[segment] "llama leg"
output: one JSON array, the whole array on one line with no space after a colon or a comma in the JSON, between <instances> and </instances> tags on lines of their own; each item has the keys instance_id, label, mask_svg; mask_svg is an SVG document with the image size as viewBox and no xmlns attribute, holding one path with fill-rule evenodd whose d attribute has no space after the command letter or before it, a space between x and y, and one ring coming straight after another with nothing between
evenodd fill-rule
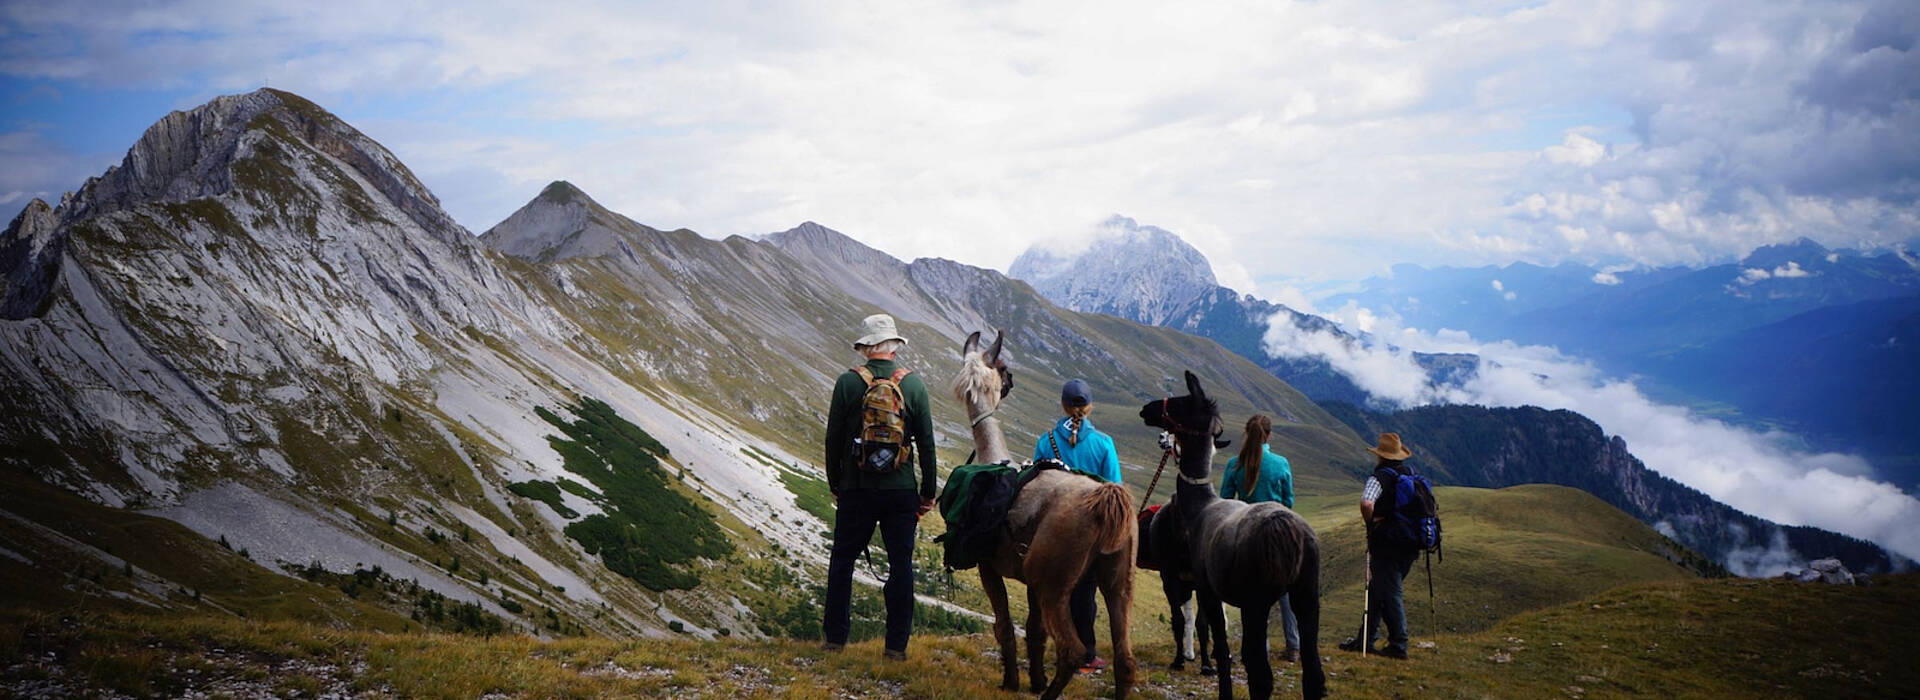
<instances>
[{"instance_id":1,"label":"llama leg","mask_svg":"<svg viewBox=\"0 0 1920 700\"><path fill-rule=\"evenodd\" d=\"M1030 691L1038 693L1046 686L1045 660L1046 638L1047 634L1043 618L1043 609L1037 589L1030 583L1027 587L1028 614L1025 631L1026 635Z\"/></svg>"},{"instance_id":2,"label":"llama leg","mask_svg":"<svg viewBox=\"0 0 1920 700\"><path fill-rule=\"evenodd\" d=\"M1316 543L1310 543L1305 550L1300 576L1289 588L1289 597L1299 628L1303 698L1315 700L1327 696L1326 681L1318 648L1321 610L1319 592L1320 558Z\"/></svg>"},{"instance_id":3,"label":"llama leg","mask_svg":"<svg viewBox=\"0 0 1920 700\"><path fill-rule=\"evenodd\" d=\"M1249 695L1256 700L1266 700L1271 697L1273 684L1272 671L1268 656L1267 640L1269 612L1272 606L1272 601L1256 601L1242 608L1243 636L1241 646L1241 658L1245 668Z\"/></svg>"},{"instance_id":4,"label":"llama leg","mask_svg":"<svg viewBox=\"0 0 1920 700\"><path fill-rule=\"evenodd\" d=\"M1101 572L1101 587L1109 611L1116 698L1126 699L1135 680L1136 660L1132 652L1130 637L1130 618L1132 590L1132 548L1128 548L1115 555L1107 557Z\"/></svg>"},{"instance_id":5,"label":"llama leg","mask_svg":"<svg viewBox=\"0 0 1920 700\"><path fill-rule=\"evenodd\" d=\"M1231 700L1233 693L1230 650L1226 639L1225 618L1221 600L1202 588L1199 592L1200 608L1199 616L1204 618L1206 631L1211 636L1212 654L1218 681L1218 697L1222 700Z\"/></svg>"},{"instance_id":6,"label":"llama leg","mask_svg":"<svg viewBox=\"0 0 1920 700\"><path fill-rule=\"evenodd\" d=\"M979 567L982 587L988 598L994 615L993 632L999 645L1003 672L1002 690L1018 691L1018 654L1009 605L1008 594L1003 577L987 563Z\"/></svg>"},{"instance_id":7,"label":"llama leg","mask_svg":"<svg viewBox=\"0 0 1920 700\"><path fill-rule=\"evenodd\" d=\"M1201 663L1200 674L1205 675L1212 675L1217 673L1212 650L1217 647L1213 634L1213 629L1209 622L1208 609L1204 603L1196 601L1193 619L1195 627L1197 652Z\"/></svg>"},{"instance_id":8,"label":"llama leg","mask_svg":"<svg viewBox=\"0 0 1920 700\"><path fill-rule=\"evenodd\" d=\"M1050 583L1041 588L1040 597L1047 634L1055 640L1055 676L1041 695L1042 700L1053 700L1059 697L1074 677L1085 656L1085 650L1078 637L1068 605L1069 592L1076 576L1060 581Z\"/></svg>"},{"instance_id":9,"label":"llama leg","mask_svg":"<svg viewBox=\"0 0 1920 700\"><path fill-rule=\"evenodd\" d=\"M1162 587L1167 600L1172 631L1175 642L1175 656L1169 666L1170 670L1183 670L1185 663L1192 655L1187 639L1188 623L1185 606L1192 596L1191 590L1178 581L1177 575L1163 571L1161 575Z\"/></svg>"}]
</instances>

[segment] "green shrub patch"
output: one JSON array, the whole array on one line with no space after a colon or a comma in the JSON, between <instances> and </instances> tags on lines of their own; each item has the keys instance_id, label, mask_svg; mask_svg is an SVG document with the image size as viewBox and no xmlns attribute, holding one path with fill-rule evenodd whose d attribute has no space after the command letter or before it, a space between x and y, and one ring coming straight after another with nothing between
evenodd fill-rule
<instances>
[{"instance_id":1,"label":"green shrub patch","mask_svg":"<svg viewBox=\"0 0 1920 700\"><path fill-rule=\"evenodd\" d=\"M698 558L717 559L730 553L733 548L713 516L671 485L659 460L669 454L666 448L635 425L623 419L606 403L582 396L580 405L568 408L577 418L571 422L542 407L535 412L567 437L549 436L548 441L562 457L564 469L583 478L601 492L596 500L606 510L566 526L565 533L580 543L589 554L598 554L608 568L654 591L696 588L700 578L687 567Z\"/></svg>"}]
</instances>

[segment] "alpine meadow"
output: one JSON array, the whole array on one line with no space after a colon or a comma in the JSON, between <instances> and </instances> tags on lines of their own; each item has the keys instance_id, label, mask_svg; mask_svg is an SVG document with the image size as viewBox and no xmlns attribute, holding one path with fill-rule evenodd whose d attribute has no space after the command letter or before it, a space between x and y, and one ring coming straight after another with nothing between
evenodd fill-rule
<instances>
[{"instance_id":1,"label":"alpine meadow","mask_svg":"<svg viewBox=\"0 0 1920 700\"><path fill-rule=\"evenodd\" d=\"M1920 534L1920 295L1920 11L1900 3L1469 7L1114 7L572 6L534 14L507 8L20 4L1 7L0 203L15 213L0 236L0 697L869 698L1165 697L1574 698L1919 697Z\"/></svg>"}]
</instances>

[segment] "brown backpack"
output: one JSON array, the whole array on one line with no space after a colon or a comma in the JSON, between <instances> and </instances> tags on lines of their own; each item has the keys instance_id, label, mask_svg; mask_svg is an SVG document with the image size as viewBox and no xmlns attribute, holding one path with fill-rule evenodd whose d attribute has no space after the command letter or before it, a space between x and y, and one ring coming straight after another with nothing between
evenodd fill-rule
<instances>
[{"instance_id":1,"label":"brown backpack","mask_svg":"<svg viewBox=\"0 0 1920 700\"><path fill-rule=\"evenodd\" d=\"M899 384L912 370L900 368L885 378L875 378L865 366L852 368L866 384L867 388L860 405L861 415L860 429L852 443L852 457L859 470L880 475L890 473L911 462L913 449L907 433L904 395Z\"/></svg>"}]
</instances>

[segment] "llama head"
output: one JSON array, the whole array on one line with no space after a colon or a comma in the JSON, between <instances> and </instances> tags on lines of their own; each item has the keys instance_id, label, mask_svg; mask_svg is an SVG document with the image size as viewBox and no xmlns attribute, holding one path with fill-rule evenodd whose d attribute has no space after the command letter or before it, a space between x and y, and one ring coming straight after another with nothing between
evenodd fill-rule
<instances>
[{"instance_id":1,"label":"llama head","mask_svg":"<svg viewBox=\"0 0 1920 700\"><path fill-rule=\"evenodd\" d=\"M962 348L962 364L951 384L952 395L964 405L971 407L978 401L984 403L986 410L993 410L1011 391L1015 382L1002 351L1005 331L998 332L992 345L984 348L981 343L982 333L977 331L969 335Z\"/></svg>"},{"instance_id":2,"label":"llama head","mask_svg":"<svg viewBox=\"0 0 1920 700\"><path fill-rule=\"evenodd\" d=\"M1146 425L1173 433L1185 449L1204 448L1206 444L1189 445L1210 438L1212 448L1219 449L1229 446L1232 440L1221 438L1224 431L1216 400L1208 397L1197 375L1187 370L1185 377L1189 393L1183 396L1169 397L1149 402L1142 406L1139 415Z\"/></svg>"}]
</instances>

